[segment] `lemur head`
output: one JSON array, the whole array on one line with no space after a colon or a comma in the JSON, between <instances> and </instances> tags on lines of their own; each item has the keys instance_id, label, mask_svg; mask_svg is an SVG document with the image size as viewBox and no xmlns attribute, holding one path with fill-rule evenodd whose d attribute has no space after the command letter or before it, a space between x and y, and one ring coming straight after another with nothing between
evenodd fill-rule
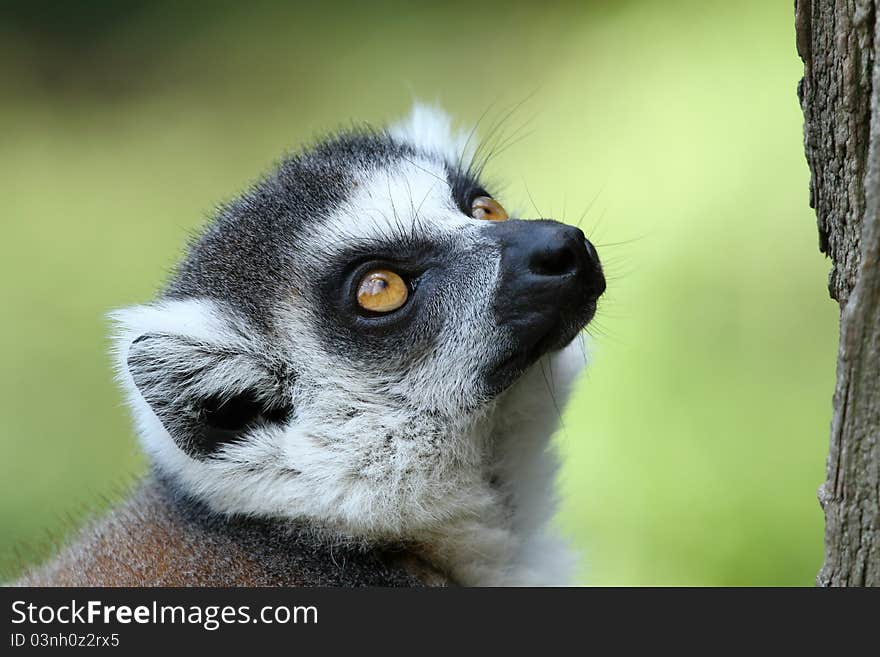
<instances>
[{"instance_id":1,"label":"lemur head","mask_svg":"<svg viewBox=\"0 0 880 657\"><path fill-rule=\"evenodd\" d=\"M310 519L359 535L403 536L440 521L467 501L457 494L485 475L497 400L538 358L571 342L592 316L605 284L596 252L579 229L553 221L512 219L478 179L466 137L450 130L449 119L435 110L418 106L406 122L389 130L357 130L338 135L281 162L275 171L224 208L196 241L157 302L116 312L118 366L146 449L158 469L217 511Z\"/></svg>"}]
</instances>

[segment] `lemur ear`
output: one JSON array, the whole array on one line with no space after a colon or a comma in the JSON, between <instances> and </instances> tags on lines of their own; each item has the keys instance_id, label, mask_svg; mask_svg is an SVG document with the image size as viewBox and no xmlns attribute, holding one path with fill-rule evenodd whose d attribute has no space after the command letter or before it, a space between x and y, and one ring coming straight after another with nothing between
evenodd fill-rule
<instances>
[{"instance_id":1,"label":"lemur ear","mask_svg":"<svg viewBox=\"0 0 880 657\"><path fill-rule=\"evenodd\" d=\"M155 416L180 449L195 458L206 458L228 443L239 441L256 426L286 421L291 412L289 388L290 377L283 364L257 348L244 337L246 333L222 320L206 302L187 301L131 309L113 314L121 329L117 338L117 351L119 375L128 390L130 400L142 427L150 422L144 416L145 411Z\"/></svg>"},{"instance_id":2,"label":"lemur ear","mask_svg":"<svg viewBox=\"0 0 880 657\"><path fill-rule=\"evenodd\" d=\"M456 130L449 115L439 106L416 102L407 117L389 127L389 133L396 141L407 144L419 150L438 154L451 164L468 166L473 158L477 145L474 136L469 132Z\"/></svg>"}]
</instances>

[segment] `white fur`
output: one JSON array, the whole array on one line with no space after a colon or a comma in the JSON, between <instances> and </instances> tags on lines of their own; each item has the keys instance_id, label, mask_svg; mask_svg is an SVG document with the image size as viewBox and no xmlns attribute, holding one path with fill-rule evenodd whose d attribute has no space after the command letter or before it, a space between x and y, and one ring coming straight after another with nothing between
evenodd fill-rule
<instances>
[{"instance_id":1,"label":"white fur","mask_svg":"<svg viewBox=\"0 0 880 657\"><path fill-rule=\"evenodd\" d=\"M335 245L341 246L354 239L381 238L400 231L411 231L413 227L430 229L432 235L439 237L478 227L485 223L463 215L455 205L445 178L446 174L440 161L423 154L379 173L364 174L353 194L325 223L325 232L314 236L315 243L331 248Z\"/></svg>"},{"instance_id":2,"label":"white fur","mask_svg":"<svg viewBox=\"0 0 880 657\"><path fill-rule=\"evenodd\" d=\"M393 125L389 130L392 137L400 142L409 144L421 151L438 155L449 163L467 166L471 161L476 150L473 136L467 132L454 129L449 115L437 106L416 102L408 116L403 120Z\"/></svg>"}]
</instances>

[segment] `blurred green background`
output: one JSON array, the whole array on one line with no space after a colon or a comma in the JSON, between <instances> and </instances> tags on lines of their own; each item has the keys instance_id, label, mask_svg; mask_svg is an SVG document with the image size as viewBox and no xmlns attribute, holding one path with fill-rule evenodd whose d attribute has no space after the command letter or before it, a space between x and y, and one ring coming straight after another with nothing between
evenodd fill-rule
<instances>
[{"instance_id":1,"label":"blurred green background","mask_svg":"<svg viewBox=\"0 0 880 657\"><path fill-rule=\"evenodd\" d=\"M180 255L183 242L219 202L241 190L285 151L354 119L380 123L405 113L414 97L441 103L467 128L490 107L489 121L525 99L504 128L525 137L491 162L489 176L504 183L503 203L527 212L582 222L606 262L610 285L594 329L594 363L570 405L559 441L565 457L560 524L583 552L582 583L636 585L811 585L822 558L822 516L814 494L823 476L835 367L837 311L826 292L827 264L818 252L795 87L803 69L795 51L792 2L625 1L562 3L296 3L44 2L4 2L0 23L0 188L3 228L0 240L0 364L0 577L11 577L46 553L90 512L113 500L144 464L109 367L104 313L113 308L150 299Z\"/></svg>"}]
</instances>

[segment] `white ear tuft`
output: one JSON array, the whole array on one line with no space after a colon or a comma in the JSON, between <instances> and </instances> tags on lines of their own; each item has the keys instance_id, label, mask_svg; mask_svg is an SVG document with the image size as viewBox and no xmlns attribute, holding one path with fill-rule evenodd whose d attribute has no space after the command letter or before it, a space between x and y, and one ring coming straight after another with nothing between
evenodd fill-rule
<instances>
[{"instance_id":1,"label":"white ear tuft","mask_svg":"<svg viewBox=\"0 0 880 657\"><path fill-rule=\"evenodd\" d=\"M394 139L422 151L439 155L451 164L469 165L474 155L476 145L473 137L464 131L454 129L451 118L440 106L416 102L407 117L391 126L388 131Z\"/></svg>"},{"instance_id":2,"label":"white ear tuft","mask_svg":"<svg viewBox=\"0 0 880 657\"><path fill-rule=\"evenodd\" d=\"M112 340L112 350L118 376L125 381L127 372L126 362L132 342L141 335L148 333L159 333L173 335L182 335L206 341L216 341L224 336L223 324L216 311L209 302L198 300L182 300L178 301L162 301L154 304L134 306L113 311L108 315L113 325Z\"/></svg>"}]
</instances>

